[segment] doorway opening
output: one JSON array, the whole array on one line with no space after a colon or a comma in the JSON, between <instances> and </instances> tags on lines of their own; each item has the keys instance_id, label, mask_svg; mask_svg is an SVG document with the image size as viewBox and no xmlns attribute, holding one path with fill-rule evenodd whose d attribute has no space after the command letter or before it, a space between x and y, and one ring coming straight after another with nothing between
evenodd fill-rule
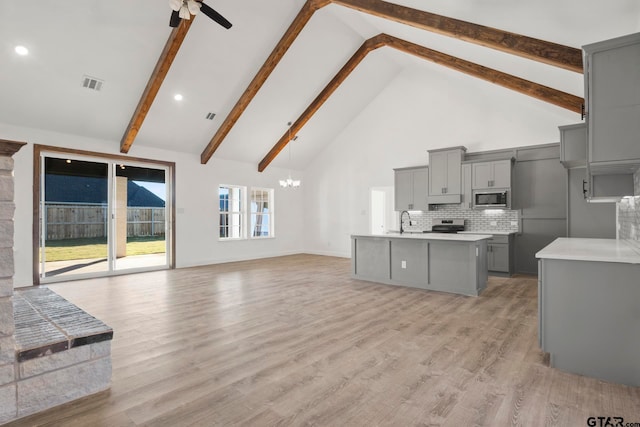
<instances>
[{"instance_id":1,"label":"doorway opening","mask_svg":"<svg viewBox=\"0 0 640 427\"><path fill-rule=\"evenodd\" d=\"M372 187L370 190L370 230L371 234L385 234L395 228L397 223L395 214L394 213L394 189L392 185L388 187Z\"/></svg>"}]
</instances>

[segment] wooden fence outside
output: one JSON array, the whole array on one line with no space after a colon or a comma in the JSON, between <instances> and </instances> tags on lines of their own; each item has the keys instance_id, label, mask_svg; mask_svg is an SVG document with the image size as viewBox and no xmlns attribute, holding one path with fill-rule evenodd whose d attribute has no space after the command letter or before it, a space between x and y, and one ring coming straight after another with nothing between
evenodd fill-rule
<instances>
[{"instance_id":1,"label":"wooden fence outside","mask_svg":"<svg viewBox=\"0 0 640 427\"><path fill-rule=\"evenodd\" d=\"M46 239L51 240L106 237L108 229L108 209L106 204L79 204L57 203L45 203ZM165 207L127 207L127 237L156 236L165 236Z\"/></svg>"}]
</instances>

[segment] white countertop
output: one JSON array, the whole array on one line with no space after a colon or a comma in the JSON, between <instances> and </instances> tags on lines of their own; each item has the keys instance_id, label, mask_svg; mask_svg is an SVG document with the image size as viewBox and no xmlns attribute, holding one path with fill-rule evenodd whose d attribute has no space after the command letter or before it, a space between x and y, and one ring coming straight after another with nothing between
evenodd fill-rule
<instances>
[{"instance_id":1,"label":"white countertop","mask_svg":"<svg viewBox=\"0 0 640 427\"><path fill-rule=\"evenodd\" d=\"M558 238L537 253L535 258L588 261L640 264L640 247L634 245L630 242L624 240L608 239L576 238Z\"/></svg>"},{"instance_id":2,"label":"white countertop","mask_svg":"<svg viewBox=\"0 0 640 427\"><path fill-rule=\"evenodd\" d=\"M467 242L474 242L482 240L491 239L492 235L471 234L451 233L407 233L402 234L398 233L376 234L368 234L352 235L352 237L374 237L387 238L410 239L433 240L441 240Z\"/></svg>"},{"instance_id":3,"label":"white countertop","mask_svg":"<svg viewBox=\"0 0 640 427\"><path fill-rule=\"evenodd\" d=\"M479 234L498 235L506 235L515 234L518 232L514 231L490 231L486 230L488 231L461 231L457 233L460 234Z\"/></svg>"}]
</instances>

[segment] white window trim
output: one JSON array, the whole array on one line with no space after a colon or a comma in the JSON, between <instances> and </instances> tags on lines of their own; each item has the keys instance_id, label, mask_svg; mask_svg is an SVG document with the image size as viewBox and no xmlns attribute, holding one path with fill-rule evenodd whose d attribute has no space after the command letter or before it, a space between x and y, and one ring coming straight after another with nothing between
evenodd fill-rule
<instances>
[{"instance_id":1,"label":"white window trim","mask_svg":"<svg viewBox=\"0 0 640 427\"><path fill-rule=\"evenodd\" d=\"M220 237L220 224L218 224L218 240L223 242L228 241L239 241L247 239L247 191L247 186L224 184L218 184L218 190L217 202L218 210L218 222L220 216L224 211L220 211L220 188L223 187L240 189L241 193L240 200L241 207L240 211L225 211L228 213L240 213L240 237Z\"/></svg>"},{"instance_id":2,"label":"white window trim","mask_svg":"<svg viewBox=\"0 0 640 427\"><path fill-rule=\"evenodd\" d=\"M274 201L275 197L275 191L273 188L259 187L251 187L247 193L247 221L248 225L247 227L249 240L253 240L272 239L276 237L275 230L275 205ZM270 236L253 236L253 229L249 230L251 226L251 217L253 213L251 210L251 198L250 193L255 190L260 191L266 191L269 196L269 226Z\"/></svg>"}]
</instances>

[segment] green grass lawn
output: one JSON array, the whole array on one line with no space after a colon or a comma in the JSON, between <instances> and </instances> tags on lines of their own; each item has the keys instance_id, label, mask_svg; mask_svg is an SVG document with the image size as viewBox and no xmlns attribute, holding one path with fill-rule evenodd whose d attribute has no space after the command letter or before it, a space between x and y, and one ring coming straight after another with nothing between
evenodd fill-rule
<instances>
[{"instance_id":1,"label":"green grass lawn","mask_svg":"<svg viewBox=\"0 0 640 427\"><path fill-rule=\"evenodd\" d=\"M106 238L85 238L83 239L71 239L47 241L45 251L46 257L46 261L60 261L84 259L107 258L107 245ZM165 252L165 241L164 237L131 237L127 239L127 256L152 254Z\"/></svg>"}]
</instances>

